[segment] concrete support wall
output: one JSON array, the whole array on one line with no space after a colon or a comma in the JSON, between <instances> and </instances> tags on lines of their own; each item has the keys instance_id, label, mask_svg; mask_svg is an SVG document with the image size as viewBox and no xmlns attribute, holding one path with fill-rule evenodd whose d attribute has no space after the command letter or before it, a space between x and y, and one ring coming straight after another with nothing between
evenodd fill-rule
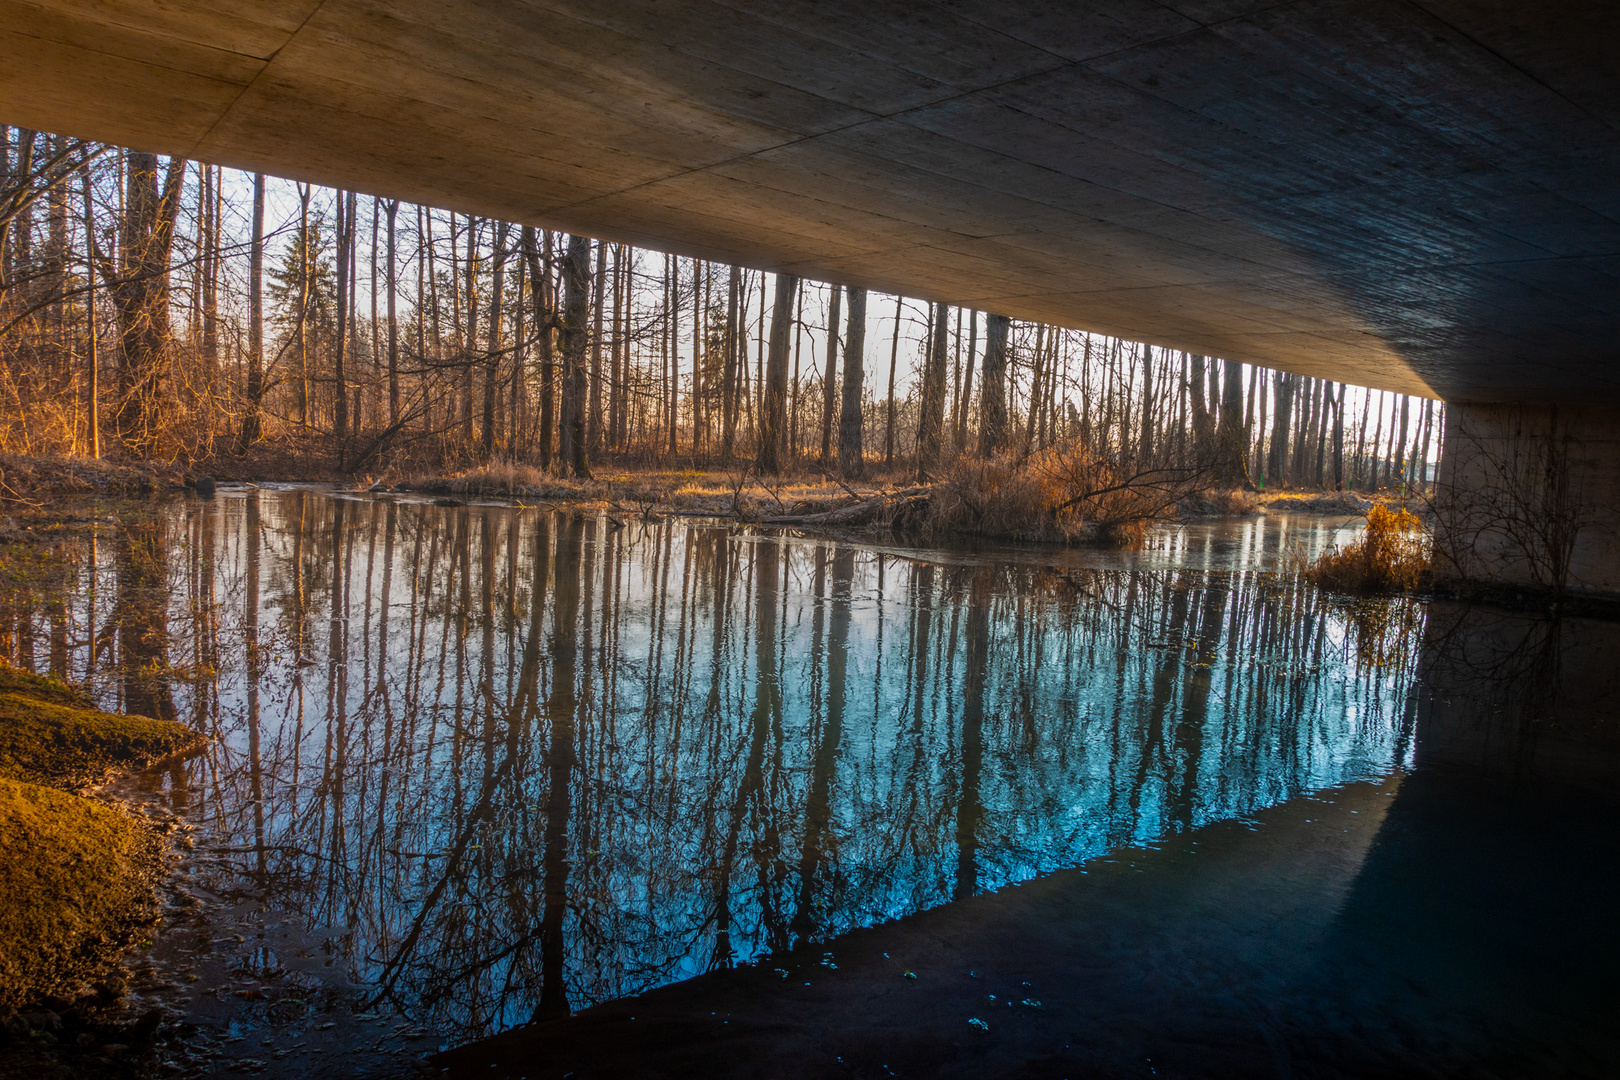
<instances>
[{"instance_id":1,"label":"concrete support wall","mask_svg":"<svg viewBox=\"0 0 1620 1080\"><path fill-rule=\"evenodd\" d=\"M1515 403L1478 405L1448 404L1446 436L1436 499L1435 567L1437 581L1577 594L1620 596L1620 408Z\"/></svg>"}]
</instances>

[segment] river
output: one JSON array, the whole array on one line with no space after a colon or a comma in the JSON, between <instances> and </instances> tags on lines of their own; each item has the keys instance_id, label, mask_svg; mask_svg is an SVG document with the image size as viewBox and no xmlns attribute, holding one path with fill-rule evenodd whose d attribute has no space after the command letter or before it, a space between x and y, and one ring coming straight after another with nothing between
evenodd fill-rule
<instances>
[{"instance_id":1,"label":"river","mask_svg":"<svg viewBox=\"0 0 1620 1080\"><path fill-rule=\"evenodd\" d=\"M1346 604L1312 588L1294 570L1357 527L1350 519L1262 517L1161 527L1135 552L984 544L929 550L824 539L679 518L646 519L266 488L115 511L55 589L8 600L35 664L88 683L105 706L178 718L213 737L206 752L120 784L118 794L179 822L188 836L164 925L137 959L136 1000L182 1014L199 1032L176 1067L293 1076L393 1074L439 1050L683 984L703 988L733 969L798 974L808 955L832 978L837 944L859 930L918 921L1197 837L1288 834L1277 822L1341 801L1368 824L1330 842L1339 877L1304 885L1325 927L1354 909L1358 872L1391 847L1392 809L1430 767L1481 773L1475 743L1501 751L1502 707L1536 677L1563 686L1562 654L1608 629L1557 637L1551 660L1469 706L1458 704L1529 651L1497 623L1418 599ZM1526 707L1557 732L1509 753L1519 791L1531 772L1575 796L1533 800L1587 823L1615 754L1605 682L1575 736L1533 692ZM1469 1032L1435 1050L1474 1061L1519 1029L1468 1041L1502 1013L1531 1030L1568 992L1538 1002L1486 978L1489 990L1458 992ZM1563 1050L1523 1060L1582 1071L1615 1047L1565 1018ZM1554 902L1584 926L1596 916L1577 894L1616 874L1562 864L1572 893ZM1510 638L1472 680L1438 656ZM1612 826L1596 829L1579 858L1615 849ZM1317 926L1298 947L1318 957L1333 932ZM1614 931L1589 939L1599 958L1616 957ZM1533 894L1501 918L1545 916ZM1359 975L1384 1010L1384 975ZM1275 867L1252 880L1275 890Z\"/></svg>"}]
</instances>

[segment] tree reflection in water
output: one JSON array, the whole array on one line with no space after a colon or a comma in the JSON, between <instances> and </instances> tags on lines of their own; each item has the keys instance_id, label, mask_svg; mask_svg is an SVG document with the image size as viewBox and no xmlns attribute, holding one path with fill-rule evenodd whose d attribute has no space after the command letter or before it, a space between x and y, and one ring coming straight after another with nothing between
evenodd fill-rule
<instances>
[{"instance_id":1,"label":"tree reflection in water","mask_svg":"<svg viewBox=\"0 0 1620 1080\"><path fill-rule=\"evenodd\" d=\"M680 521L634 522L494 507L452 508L266 490L125 518L65 588L16 616L63 638L50 663L131 708L181 717L216 736L208 751L153 781L221 844L216 886L247 880L269 908L330 928L353 980L424 1024L462 1038L617 997L992 889L1401 765L1411 750L1408 693L1424 613L1415 605L1373 627L1291 576L1141 570L1089 573L918 559L844 543L784 538Z\"/></svg>"}]
</instances>

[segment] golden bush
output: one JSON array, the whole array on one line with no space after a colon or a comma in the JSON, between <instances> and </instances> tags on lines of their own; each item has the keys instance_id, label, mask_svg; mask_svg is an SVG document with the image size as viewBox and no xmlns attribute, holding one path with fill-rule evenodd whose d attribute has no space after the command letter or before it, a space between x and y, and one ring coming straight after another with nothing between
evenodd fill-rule
<instances>
[{"instance_id":1,"label":"golden bush","mask_svg":"<svg viewBox=\"0 0 1620 1080\"><path fill-rule=\"evenodd\" d=\"M1366 594L1412 592L1426 587L1430 579L1430 558L1427 539L1421 520L1407 510L1376 505L1367 513L1367 527L1353 543L1324 554L1306 570L1306 577L1321 588L1341 592Z\"/></svg>"}]
</instances>

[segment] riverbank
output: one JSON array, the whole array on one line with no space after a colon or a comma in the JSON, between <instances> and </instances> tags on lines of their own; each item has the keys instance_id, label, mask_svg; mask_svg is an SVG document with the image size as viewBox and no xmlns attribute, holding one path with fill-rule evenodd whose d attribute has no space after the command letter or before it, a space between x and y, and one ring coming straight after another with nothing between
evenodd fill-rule
<instances>
[{"instance_id":1,"label":"riverbank","mask_svg":"<svg viewBox=\"0 0 1620 1080\"><path fill-rule=\"evenodd\" d=\"M931 522L944 531L1022 539L1084 538L1082 528L1049 527L1035 519L1051 509L1041 498L1087 500L1083 479L1035 461L1030 468L1003 466L998 475L985 475L991 468L965 459L938 481L919 485L913 467L869 465L865 478L845 480L809 461L776 477L761 476L744 460L727 465L602 461L589 479L574 479L526 464L501 461L460 469L417 468L356 477L337 470L326 454L294 454L287 448L262 444L246 457L216 457L188 466L158 462L0 455L0 503L17 513L59 496L140 497L216 484L313 483L377 493L417 493L449 499L508 499L523 503L640 515L677 514L718 517L763 524L816 524L818 516L834 515L828 524L891 527L919 518L918 508L938 494L975 503L974 512L939 515L953 520ZM1191 478L1148 476L1124 484L1124 495L1109 490L1110 505L1092 504L1075 520L1185 520L1270 513L1363 514L1376 503L1402 503L1398 494L1303 490L1244 491L1213 488Z\"/></svg>"},{"instance_id":2,"label":"riverbank","mask_svg":"<svg viewBox=\"0 0 1620 1080\"><path fill-rule=\"evenodd\" d=\"M123 959L146 935L158 916L156 888L165 876L168 841L161 827L96 794L111 777L193 749L201 739L178 722L100 712L83 693L61 682L0 665L0 1046L7 1076L118 1075L153 1055L149 1048L164 1019L163 1014L130 1016L119 1006L128 982Z\"/></svg>"},{"instance_id":3,"label":"riverbank","mask_svg":"<svg viewBox=\"0 0 1620 1080\"><path fill-rule=\"evenodd\" d=\"M953 536L1041 542L1131 544L1139 541L1147 525L1187 518L1248 516L1262 512L1259 502L1248 492L1215 490L1170 470L1122 478L1102 464L1047 458L1026 463L961 459L939 480L919 484L911 469L871 470L865 478L846 480L814 466L772 477L760 475L744 462L730 469L601 469L590 479L559 478L532 466L496 463L457 472L425 474L370 486L369 491L431 494L450 500L499 499L651 517L661 514L707 516L769 526L899 533L930 540Z\"/></svg>"}]
</instances>

